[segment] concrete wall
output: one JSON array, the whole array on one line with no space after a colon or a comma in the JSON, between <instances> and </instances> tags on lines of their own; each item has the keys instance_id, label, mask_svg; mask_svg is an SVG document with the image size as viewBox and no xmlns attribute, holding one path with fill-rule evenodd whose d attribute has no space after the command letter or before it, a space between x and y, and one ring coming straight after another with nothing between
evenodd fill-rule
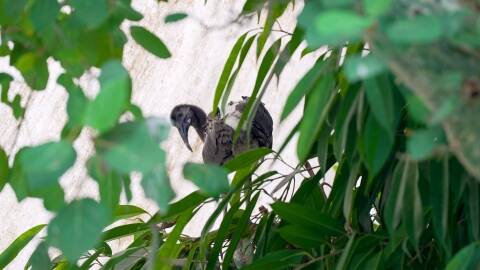
<instances>
[{"instance_id":1,"label":"concrete wall","mask_svg":"<svg viewBox=\"0 0 480 270\"><path fill-rule=\"evenodd\" d=\"M134 2L134 7L146 16L140 23L156 34L167 44L173 55L170 59L162 60L148 53L133 42L129 41L125 48L124 64L130 72L133 80L133 102L141 107L147 116L167 117L174 105L181 103L195 104L209 111L211 106L214 90L225 60L234 42L245 31L260 27L255 17L236 23L231 22L241 10L243 1L233 0L209 0L205 5L203 0L183 0L163 2L139 0ZM16 121L7 107L0 103L0 144L10 155L22 147L59 139L61 129L66 120L66 91L54 83L61 70L60 64L50 61L49 65L51 75L47 90L40 92L30 92L19 74L8 67L8 60L0 58L0 70L14 74L13 93L22 93L24 103L28 103L28 108L23 122ZM4 249L22 232L35 225L48 222L53 215L44 209L39 199L28 199L18 202L11 188L7 185L0 193L0 251ZM301 59L298 51L286 68L279 81L273 80L263 100L274 119L274 148L278 147L301 115L299 109L283 124L279 126L279 117L282 107L289 92L305 72L312 66L315 55L310 55ZM93 147L90 140L91 130L85 129L75 144L78 157L75 166L62 177L61 184L65 188L68 201L77 197L97 197L98 189L96 183L88 177L83 164L92 153ZM193 155L185 148L176 130L172 130L169 139L163 144L168 156L168 166L172 184L179 197L183 197L195 189L193 185L183 179L181 172L182 165L187 161L201 161L201 141L191 132L190 137L194 151ZM249 94L253 87L258 64L253 53L249 53L232 94L233 99ZM131 183L134 195L132 203L148 209L152 213L156 211L156 205L145 197L137 179ZM298 2L294 8L291 6L279 22L283 30L292 31L295 25L295 19L303 4ZM81 79L81 83L89 96L94 96L98 89L98 83L95 79L99 71L93 71ZM33 241L7 269L22 269L37 242ZM174 24L164 24L163 20L166 15L179 10L190 14L189 18ZM188 233L195 235L199 233L202 223L207 217L208 209L195 217L194 221L186 229ZM296 160L294 145L290 145L283 155L286 162L294 165ZM287 173L292 170L283 164L274 164L277 170ZM285 35L278 32L274 37Z\"/></svg>"}]
</instances>

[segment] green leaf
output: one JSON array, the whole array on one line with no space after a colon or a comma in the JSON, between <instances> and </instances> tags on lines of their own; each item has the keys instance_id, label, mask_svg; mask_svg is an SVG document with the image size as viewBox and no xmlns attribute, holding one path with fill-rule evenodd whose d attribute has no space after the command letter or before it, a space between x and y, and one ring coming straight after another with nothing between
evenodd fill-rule
<instances>
[{"instance_id":1,"label":"green leaf","mask_svg":"<svg viewBox=\"0 0 480 270\"><path fill-rule=\"evenodd\" d=\"M320 80L311 94L307 99L302 121L300 125L300 134L297 146L297 155L300 160L305 160L309 155L317 137L320 131L321 127L327 116L333 101L336 95L335 86L335 80L332 74L327 74Z\"/></svg>"},{"instance_id":2,"label":"green leaf","mask_svg":"<svg viewBox=\"0 0 480 270\"><path fill-rule=\"evenodd\" d=\"M252 212L255 207L260 194L259 191L247 204L245 210L237 224L235 231L231 237L229 245L225 254L224 259L222 263L222 269L228 269L232 260L234 256L234 253L241 238L245 230L250 224L250 219Z\"/></svg>"},{"instance_id":3,"label":"green leaf","mask_svg":"<svg viewBox=\"0 0 480 270\"><path fill-rule=\"evenodd\" d=\"M177 13L173 13L166 16L164 20L165 23L170 23L179 21L184 19L189 16L185 13L181 12Z\"/></svg>"},{"instance_id":4,"label":"green leaf","mask_svg":"<svg viewBox=\"0 0 480 270\"><path fill-rule=\"evenodd\" d=\"M226 87L232 71L245 40L248 33L246 33L239 37L239 38L235 43L225 63L221 74L216 87L214 97L212 108L214 114L216 113L219 104Z\"/></svg>"},{"instance_id":5,"label":"green leaf","mask_svg":"<svg viewBox=\"0 0 480 270\"><path fill-rule=\"evenodd\" d=\"M247 0L244 5L242 9L242 14L245 14L257 11L261 9L266 4L264 3L268 0Z\"/></svg>"},{"instance_id":6,"label":"green leaf","mask_svg":"<svg viewBox=\"0 0 480 270\"><path fill-rule=\"evenodd\" d=\"M209 197L202 195L199 191L195 191L188 195L182 199L169 205L167 213L163 214L157 213L147 222L150 224L156 224L162 222L175 220L179 215L192 208L196 207L206 200Z\"/></svg>"},{"instance_id":7,"label":"green leaf","mask_svg":"<svg viewBox=\"0 0 480 270\"><path fill-rule=\"evenodd\" d=\"M389 12L392 4L392 0L363 0L363 6L365 11L367 15L374 17L376 17L384 15Z\"/></svg>"},{"instance_id":8,"label":"green leaf","mask_svg":"<svg viewBox=\"0 0 480 270\"><path fill-rule=\"evenodd\" d=\"M300 102L303 97L313 90L321 77L324 73L325 61L317 61L313 67L307 72L290 93L284 106L281 116L281 121L287 118L287 117L297 106Z\"/></svg>"},{"instance_id":9,"label":"green leaf","mask_svg":"<svg viewBox=\"0 0 480 270\"><path fill-rule=\"evenodd\" d=\"M313 3L311 5L307 4L299 17L299 24L307 30L307 40L310 46L317 47L323 45L333 45L331 46L341 45L348 41L353 42L360 39L364 31L373 23L373 19L361 16L349 10L333 9L325 11L317 7L313 7L317 4Z\"/></svg>"},{"instance_id":10,"label":"green leaf","mask_svg":"<svg viewBox=\"0 0 480 270\"><path fill-rule=\"evenodd\" d=\"M224 166L226 168L231 172L236 171L240 169L248 167L270 153L272 153L272 150L268 148L263 147L261 148L251 149L236 156L231 160L227 162Z\"/></svg>"},{"instance_id":11,"label":"green leaf","mask_svg":"<svg viewBox=\"0 0 480 270\"><path fill-rule=\"evenodd\" d=\"M130 223L132 224L127 224L118 226L107 230L103 232L102 237L102 241L105 241L104 242L113 240L136 234L142 233L147 231L151 229L150 228L147 224L143 223Z\"/></svg>"},{"instance_id":12,"label":"green leaf","mask_svg":"<svg viewBox=\"0 0 480 270\"><path fill-rule=\"evenodd\" d=\"M34 1L34 2L31 8L31 13L30 17L33 23L34 28L39 32L41 32L48 28L52 26L55 21L60 10L60 6L57 0L44 0L40 1Z\"/></svg>"},{"instance_id":13,"label":"green leaf","mask_svg":"<svg viewBox=\"0 0 480 270\"><path fill-rule=\"evenodd\" d=\"M319 248L323 244L329 243L328 242L327 238L323 232L319 230L314 230L308 227L301 226L297 225L288 225L280 228L278 231L281 237L291 244L306 249L315 248Z\"/></svg>"},{"instance_id":14,"label":"green leaf","mask_svg":"<svg viewBox=\"0 0 480 270\"><path fill-rule=\"evenodd\" d=\"M424 229L423 226L423 208L420 195L418 184L419 180L419 176L418 167L417 163L412 163L408 165L409 171L409 177L404 179L406 181L405 186L405 195L403 209L403 220L407 234L411 242L416 249L418 248L420 237Z\"/></svg>"},{"instance_id":15,"label":"green leaf","mask_svg":"<svg viewBox=\"0 0 480 270\"><path fill-rule=\"evenodd\" d=\"M324 231L327 235L338 235L344 232L340 221L334 219L326 214L318 212L303 205L292 203L276 202L271 205L273 211L283 219L292 224L297 225L308 228Z\"/></svg>"},{"instance_id":16,"label":"green leaf","mask_svg":"<svg viewBox=\"0 0 480 270\"><path fill-rule=\"evenodd\" d=\"M409 137L407 143L407 150L411 157L415 160L423 160L431 156L436 148L441 145L446 144L446 139L443 131L441 127L437 126L432 128L421 130L417 130L413 132L412 136Z\"/></svg>"},{"instance_id":17,"label":"green leaf","mask_svg":"<svg viewBox=\"0 0 480 270\"><path fill-rule=\"evenodd\" d=\"M47 85L49 75L48 71L48 67L46 62L46 58L32 52L28 52L23 54L14 64L15 66L21 73L29 87L30 87L34 90L43 90Z\"/></svg>"},{"instance_id":18,"label":"green leaf","mask_svg":"<svg viewBox=\"0 0 480 270\"><path fill-rule=\"evenodd\" d=\"M22 14L25 8L26 3L27 5L27 0L9 1L2 0L1 2L0 0L0 23L1 25L5 25L9 24L11 25L15 25L21 17Z\"/></svg>"},{"instance_id":19,"label":"green leaf","mask_svg":"<svg viewBox=\"0 0 480 270\"><path fill-rule=\"evenodd\" d=\"M137 206L133 205L118 205L115 210L114 213L114 222L117 221L124 219L128 219L139 215L147 214L149 213L145 210Z\"/></svg>"},{"instance_id":20,"label":"green leaf","mask_svg":"<svg viewBox=\"0 0 480 270\"><path fill-rule=\"evenodd\" d=\"M75 21L88 28L95 28L101 25L108 17L108 9L106 0L68 0L73 9L72 15Z\"/></svg>"},{"instance_id":21,"label":"green leaf","mask_svg":"<svg viewBox=\"0 0 480 270\"><path fill-rule=\"evenodd\" d=\"M368 103L372 112L372 113L376 120L384 129L388 134L389 138L393 139L395 135L396 114L395 110L396 110L393 91L390 79L386 76L377 76L377 77L368 79L364 81L364 86Z\"/></svg>"},{"instance_id":22,"label":"green leaf","mask_svg":"<svg viewBox=\"0 0 480 270\"><path fill-rule=\"evenodd\" d=\"M0 254L0 268L3 269L8 265L31 240L46 226L43 223L42 225L38 225L28 230L23 233L18 237L4 250Z\"/></svg>"},{"instance_id":23,"label":"green leaf","mask_svg":"<svg viewBox=\"0 0 480 270\"><path fill-rule=\"evenodd\" d=\"M171 268L171 264L170 260L176 259L175 254L179 252L176 251L177 241L178 241L183 230L193 216L197 212L192 209L189 210L191 211L187 211L180 215L177 221L173 230L169 234L164 244L160 248L157 253L155 257L154 265L154 269L158 270L169 269Z\"/></svg>"},{"instance_id":24,"label":"green leaf","mask_svg":"<svg viewBox=\"0 0 480 270\"><path fill-rule=\"evenodd\" d=\"M157 165L165 163L165 153L158 145L158 140L163 139L164 133L168 133L168 125L164 122L153 118L143 120L139 120L132 122L128 122L120 124L113 129L99 137L95 141L97 152L100 156L104 158L107 164L116 171L122 174L127 174L133 171L138 171L144 173L150 173Z\"/></svg>"},{"instance_id":25,"label":"green leaf","mask_svg":"<svg viewBox=\"0 0 480 270\"><path fill-rule=\"evenodd\" d=\"M475 242L461 249L448 263L445 269L448 270L457 270L478 269L480 266L480 242Z\"/></svg>"},{"instance_id":26,"label":"green leaf","mask_svg":"<svg viewBox=\"0 0 480 270\"><path fill-rule=\"evenodd\" d=\"M356 234L354 232L351 236L350 234L349 240L346 245L343 251L342 252L340 257L337 263L335 268L336 270L340 270L347 269L346 266L347 268L348 257L349 259L350 255L355 238Z\"/></svg>"},{"instance_id":27,"label":"green leaf","mask_svg":"<svg viewBox=\"0 0 480 270\"><path fill-rule=\"evenodd\" d=\"M259 58L267 39L270 35L273 26L275 22L284 12L288 5L290 1L286 0L278 0L269 2L267 18L266 17L265 23L263 27L263 30L259 36L257 42L257 49L256 53L258 59Z\"/></svg>"},{"instance_id":28,"label":"green leaf","mask_svg":"<svg viewBox=\"0 0 480 270\"><path fill-rule=\"evenodd\" d=\"M5 151L0 146L0 193L7 182L7 178L9 174L10 169L9 168L8 161L8 157Z\"/></svg>"},{"instance_id":29,"label":"green leaf","mask_svg":"<svg viewBox=\"0 0 480 270\"><path fill-rule=\"evenodd\" d=\"M361 152L363 160L366 166L370 172L369 177L372 178L380 171L390 155L392 150L394 141L390 135L375 119L372 115L369 115L364 130L362 141L363 143L361 148Z\"/></svg>"},{"instance_id":30,"label":"green leaf","mask_svg":"<svg viewBox=\"0 0 480 270\"><path fill-rule=\"evenodd\" d=\"M73 201L59 212L57 216L53 218L48 227L48 233L47 240L49 244L60 249L65 257L70 261L75 261L85 252L93 247L100 242L102 229L109 223L107 210L100 204L91 199L83 199Z\"/></svg>"},{"instance_id":31,"label":"green leaf","mask_svg":"<svg viewBox=\"0 0 480 270\"><path fill-rule=\"evenodd\" d=\"M225 168L215 165L211 164L207 164L185 163L183 170L183 174L185 178L193 182L201 191L207 195L212 197L216 197L223 193L230 191L230 186L228 180L228 172Z\"/></svg>"},{"instance_id":32,"label":"green leaf","mask_svg":"<svg viewBox=\"0 0 480 270\"><path fill-rule=\"evenodd\" d=\"M266 269L273 270L277 270L286 269L294 266L300 263L305 254L302 251L285 249L287 250L281 250L272 252L267 254L261 258L255 261L251 264L241 269L243 270L262 270Z\"/></svg>"},{"instance_id":33,"label":"green leaf","mask_svg":"<svg viewBox=\"0 0 480 270\"><path fill-rule=\"evenodd\" d=\"M134 40L145 49L149 52L158 57L163 59L171 57L171 54L166 45L154 34L144 28L140 26L131 26L130 32Z\"/></svg>"},{"instance_id":34,"label":"green leaf","mask_svg":"<svg viewBox=\"0 0 480 270\"><path fill-rule=\"evenodd\" d=\"M130 1L125 2L123 1L115 1L116 7L114 13L119 15L123 18L125 18L132 21L139 21L143 19L143 15L134 9L130 6Z\"/></svg>"},{"instance_id":35,"label":"green leaf","mask_svg":"<svg viewBox=\"0 0 480 270\"><path fill-rule=\"evenodd\" d=\"M101 88L99 93L93 101L88 104L85 117L85 123L97 129L101 132L107 131L115 125L121 115L127 108L130 100L131 92L131 81L128 72L119 60L111 60L104 64L101 69L101 74L99 79Z\"/></svg>"},{"instance_id":36,"label":"green leaf","mask_svg":"<svg viewBox=\"0 0 480 270\"><path fill-rule=\"evenodd\" d=\"M153 168L153 170L147 174L144 175L142 179L141 184L145 193L146 197L153 199L164 213L168 211L169 203L175 196L175 194L170 185L168 175L164 164L160 164Z\"/></svg>"},{"instance_id":37,"label":"green leaf","mask_svg":"<svg viewBox=\"0 0 480 270\"><path fill-rule=\"evenodd\" d=\"M227 240L229 236L228 234L232 231L230 228L233 220L235 216L238 212L241 203L238 202L229 209L222 219L220 226L217 231L212 250L210 251L206 268L208 270L214 270L220 253L223 247L223 243Z\"/></svg>"},{"instance_id":38,"label":"green leaf","mask_svg":"<svg viewBox=\"0 0 480 270\"><path fill-rule=\"evenodd\" d=\"M398 20L392 23L387 29L387 34L390 39L394 42L400 44L427 44L435 41L439 39L442 35L442 18L437 16L431 16L425 15L423 16L417 16L406 19Z\"/></svg>"},{"instance_id":39,"label":"green leaf","mask_svg":"<svg viewBox=\"0 0 480 270\"><path fill-rule=\"evenodd\" d=\"M359 80L362 80L370 78L382 73L382 72L386 71L386 66L382 60L373 54L370 54L364 57L359 55L351 56L346 59L345 64L345 74L350 82L355 82Z\"/></svg>"},{"instance_id":40,"label":"green leaf","mask_svg":"<svg viewBox=\"0 0 480 270\"><path fill-rule=\"evenodd\" d=\"M34 191L56 184L61 176L74 164L76 157L76 153L71 143L64 141L58 142L50 142L39 146L23 148L18 154L18 163L15 164L22 167L21 169L28 183L29 190Z\"/></svg>"},{"instance_id":41,"label":"green leaf","mask_svg":"<svg viewBox=\"0 0 480 270\"><path fill-rule=\"evenodd\" d=\"M32 254L27 264L31 264L31 266L30 270L38 270L51 269L52 265L48 252L48 247L47 245L43 240L36 248Z\"/></svg>"}]
</instances>

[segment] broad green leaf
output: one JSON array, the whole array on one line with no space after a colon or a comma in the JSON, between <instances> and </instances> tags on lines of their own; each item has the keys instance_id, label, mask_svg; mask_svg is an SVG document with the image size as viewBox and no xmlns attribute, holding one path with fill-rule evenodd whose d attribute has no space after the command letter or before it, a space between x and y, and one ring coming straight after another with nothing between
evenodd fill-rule
<instances>
[{"instance_id":1,"label":"broad green leaf","mask_svg":"<svg viewBox=\"0 0 480 270\"><path fill-rule=\"evenodd\" d=\"M166 16L164 20L165 23L170 23L179 21L184 19L189 16L185 13L181 12L177 13L173 13Z\"/></svg>"},{"instance_id":2,"label":"broad green leaf","mask_svg":"<svg viewBox=\"0 0 480 270\"><path fill-rule=\"evenodd\" d=\"M18 237L4 250L0 254L0 268L3 269L8 265L31 240L46 226L43 224L31 228L23 233Z\"/></svg>"},{"instance_id":3,"label":"broad green leaf","mask_svg":"<svg viewBox=\"0 0 480 270\"><path fill-rule=\"evenodd\" d=\"M99 137L95 141L97 152L106 162L109 166L118 172L126 175L132 171L138 171L144 173L150 173L157 165L165 163L165 152L160 148L157 140L164 137L158 133L163 134L165 129L168 130L168 125L164 122L159 122L155 119L147 119L145 120L139 120L132 122L128 122L120 124L113 129ZM155 124L155 128L151 128L151 123Z\"/></svg>"},{"instance_id":4,"label":"broad green leaf","mask_svg":"<svg viewBox=\"0 0 480 270\"><path fill-rule=\"evenodd\" d=\"M154 269L156 270L171 269L170 260L176 259L175 253L178 253L175 248L183 230L193 216L197 212L190 208L190 211L185 212L181 214L176 222L174 229L169 233L167 238L156 254L154 264Z\"/></svg>"},{"instance_id":5,"label":"broad green leaf","mask_svg":"<svg viewBox=\"0 0 480 270\"><path fill-rule=\"evenodd\" d=\"M137 206L133 205L118 205L115 210L114 213L114 222L119 220L132 218L133 217L149 213L145 210Z\"/></svg>"},{"instance_id":6,"label":"broad green leaf","mask_svg":"<svg viewBox=\"0 0 480 270\"><path fill-rule=\"evenodd\" d=\"M0 1L0 23L1 25L5 25L9 24L11 25L15 25L20 18L28 1L27 0L9 1L4 0Z\"/></svg>"},{"instance_id":7,"label":"broad green leaf","mask_svg":"<svg viewBox=\"0 0 480 270\"><path fill-rule=\"evenodd\" d=\"M48 68L45 57L38 54L32 52L28 52L23 54L13 65L20 71L28 86L35 90L43 90L47 85L49 75Z\"/></svg>"},{"instance_id":8,"label":"broad green leaf","mask_svg":"<svg viewBox=\"0 0 480 270\"><path fill-rule=\"evenodd\" d=\"M33 25L36 31L41 32L46 29L50 28L55 21L60 10L60 6L57 0L43 0L39 1L34 1L34 2L31 8L31 13L30 17L33 23Z\"/></svg>"},{"instance_id":9,"label":"broad green leaf","mask_svg":"<svg viewBox=\"0 0 480 270\"><path fill-rule=\"evenodd\" d=\"M125 18L132 21L140 21L143 17L143 15L134 9L130 6L130 1L115 1L116 7L114 14L117 14L123 18Z\"/></svg>"},{"instance_id":10,"label":"broad green leaf","mask_svg":"<svg viewBox=\"0 0 480 270\"><path fill-rule=\"evenodd\" d=\"M273 270L277 270L286 269L294 266L300 263L303 257L304 257L304 253L297 250L293 250L287 249L285 250L281 250L272 252L267 254L261 258L255 261L251 264L241 269L244 270L262 270L266 269Z\"/></svg>"},{"instance_id":11,"label":"broad green leaf","mask_svg":"<svg viewBox=\"0 0 480 270\"><path fill-rule=\"evenodd\" d=\"M445 269L448 270L463 270L478 269L480 266L480 242L474 242L469 245L463 248L458 252L455 255L448 263Z\"/></svg>"},{"instance_id":12,"label":"broad green leaf","mask_svg":"<svg viewBox=\"0 0 480 270\"><path fill-rule=\"evenodd\" d=\"M280 228L278 231L281 237L291 244L306 249L314 248L318 248L322 245L328 243L327 237L325 235L321 230L314 230L308 227L301 226L297 225L288 225Z\"/></svg>"},{"instance_id":13,"label":"broad green leaf","mask_svg":"<svg viewBox=\"0 0 480 270\"><path fill-rule=\"evenodd\" d=\"M183 174L185 178L191 181L205 194L209 196L216 197L221 194L229 191L230 187L228 180L228 172L225 168L215 165L211 164L207 164L185 163L183 170Z\"/></svg>"},{"instance_id":14,"label":"broad green leaf","mask_svg":"<svg viewBox=\"0 0 480 270\"><path fill-rule=\"evenodd\" d=\"M73 82L73 78L68 74L64 73L65 74L60 75L57 81L60 84L65 87L69 95L67 103L67 109L68 121L73 125L78 126L82 126L84 123L85 113L87 108L88 100L83 91L80 87L76 86Z\"/></svg>"},{"instance_id":15,"label":"broad green leaf","mask_svg":"<svg viewBox=\"0 0 480 270\"><path fill-rule=\"evenodd\" d=\"M5 151L0 146L0 193L7 182L7 178L9 174L9 172L8 157Z\"/></svg>"},{"instance_id":16,"label":"broad green leaf","mask_svg":"<svg viewBox=\"0 0 480 270\"><path fill-rule=\"evenodd\" d=\"M300 134L297 146L297 155L300 160L305 160L310 153L321 127L327 116L331 105L336 96L335 85L335 81L332 74L326 74L317 84L314 90L312 90L311 94L306 101L306 105L302 121L300 125Z\"/></svg>"},{"instance_id":17,"label":"broad green leaf","mask_svg":"<svg viewBox=\"0 0 480 270\"><path fill-rule=\"evenodd\" d=\"M429 118L431 117L430 112L420 98L409 91L404 89L406 91L402 91L404 94L407 104L406 102L408 112L410 117L417 122L421 124L425 124L428 123Z\"/></svg>"},{"instance_id":18,"label":"broad green leaf","mask_svg":"<svg viewBox=\"0 0 480 270\"><path fill-rule=\"evenodd\" d=\"M88 28L95 28L101 25L108 17L108 8L106 0L68 0L73 9L72 15L75 21Z\"/></svg>"},{"instance_id":19,"label":"broad green leaf","mask_svg":"<svg viewBox=\"0 0 480 270\"><path fill-rule=\"evenodd\" d=\"M370 172L369 177L372 178L380 171L390 155L392 150L394 141L390 135L376 120L371 114L367 119L363 134L361 152L363 161Z\"/></svg>"},{"instance_id":20,"label":"broad green leaf","mask_svg":"<svg viewBox=\"0 0 480 270\"><path fill-rule=\"evenodd\" d=\"M305 5L303 12L299 15L299 24L307 29L307 40L310 46L317 47L323 45L341 45L348 41L353 42L361 38L364 31L373 23L373 19L361 16L353 12L353 11L338 9L323 10L315 8L315 3Z\"/></svg>"},{"instance_id":21,"label":"broad green leaf","mask_svg":"<svg viewBox=\"0 0 480 270\"><path fill-rule=\"evenodd\" d=\"M133 26L130 28L130 32L134 40L145 49L149 52L155 55L160 58L170 58L171 54L166 45L154 34L144 28L140 26Z\"/></svg>"},{"instance_id":22,"label":"broad green leaf","mask_svg":"<svg viewBox=\"0 0 480 270\"><path fill-rule=\"evenodd\" d=\"M27 264L31 264L31 266L30 270L39 270L50 269L52 265L48 252L48 247L47 245L43 240L36 248L32 254Z\"/></svg>"},{"instance_id":23,"label":"broad green leaf","mask_svg":"<svg viewBox=\"0 0 480 270\"><path fill-rule=\"evenodd\" d=\"M130 100L131 92L131 81L128 72L119 60L111 60L103 65L101 69L101 74L99 79L100 83L100 92L93 101L88 104L85 117L85 123L97 129L101 132L104 132L112 128L117 122L122 113L127 109Z\"/></svg>"},{"instance_id":24,"label":"broad green leaf","mask_svg":"<svg viewBox=\"0 0 480 270\"><path fill-rule=\"evenodd\" d=\"M141 184L145 193L147 197L152 199L156 202L162 212L166 213L168 211L169 203L175 196L175 194L170 185L168 175L164 164L159 164L150 172L144 175L142 179Z\"/></svg>"},{"instance_id":25,"label":"broad green leaf","mask_svg":"<svg viewBox=\"0 0 480 270\"><path fill-rule=\"evenodd\" d=\"M24 176L28 184L29 190L33 192L58 183L60 176L64 174L74 163L76 158L76 153L71 143L64 141L58 142L51 142L33 147L23 148L18 154L18 163L15 165L20 166Z\"/></svg>"},{"instance_id":26,"label":"broad green leaf","mask_svg":"<svg viewBox=\"0 0 480 270\"><path fill-rule=\"evenodd\" d=\"M102 230L109 222L107 210L100 204L91 199L82 199L71 202L68 206L64 208L53 218L48 227L48 231L47 242L51 245L60 249L62 253L69 261L73 261L79 258L83 253L92 248L100 242Z\"/></svg>"},{"instance_id":27,"label":"broad green leaf","mask_svg":"<svg viewBox=\"0 0 480 270\"><path fill-rule=\"evenodd\" d=\"M438 126L427 129L413 131L413 134L408 138L407 145L407 150L410 156L415 160L423 160L431 156L437 147L446 143L446 139L441 127Z\"/></svg>"},{"instance_id":28,"label":"broad green leaf","mask_svg":"<svg viewBox=\"0 0 480 270\"><path fill-rule=\"evenodd\" d=\"M392 23L387 29L387 34L390 39L394 42L400 44L427 44L435 41L439 39L442 35L442 18L437 16L424 15L422 16L417 16L405 19L398 20Z\"/></svg>"},{"instance_id":29,"label":"broad green leaf","mask_svg":"<svg viewBox=\"0 0 480 270\"><path fill-rule=\"evenodd\" d=\"M10 84L13 80L13 77L7 73L1 72L0 73L0 83L1 95L0 99L2 103L9 104L8 95Z\"/></svg>"},{"instance_id":30,"label":"broad green leaf","mask_svg":"<svg viewBox=\"0 0 480 270\"><path fill-rule=\"evenodd\" d=\"M247 228L250 224L250 219L252 212L255 207L260 194L259 191L247 204L245 210L237 224L235 231L232 236L228 247L222 262L222 269L228 269L232 260L233 260L234 254L235 251L239 242L242 237L243 233Z\"/></svg>"},{"instance_id":31,"label":"broad green leaf","mask_svg":"<svg viewBox=\"0 0 480 270\"><path fill-rule=\"evenodd\" d=\"M346 59L345 64L345 74L350 82L355 82L359 80L362 80L370 78L382 73L382 72L386 71L386 66L380 58L373 54L370 54L364 57L359 55L351 56Z\"/></svg>"},{"instance_id":32,"label":"broad green leaf","mask_svg":"<svg viewBox=\"0 0 480 270\"><path fill-rule=\"evenodd\" d=\"M281 116L282 121L295 109L300 102L302 98L315 88L316 85L324 74L325 62L323 61L317 61L313 67L307 72L290 93L284 106Z\"/></svg>"},{"instance_id":33,"label":"broad green leaf","mask_svg":"<svg viewBox=\"0 0 480 270\"><path fill-rule=\"evenodd\" d=\"M389 138L393 139L395 135L396 112L394 111L396 110L393 91L390 79L386 76L381 75L374 78L371 78L364 81L364 86L367 99L368 103L373 115L378 123L381 125L388 134Z\"/></svg>"},{"instance_id":34,"label":"broad green leaf","mask_svg":"<svg viewBox=\"0 0 480 270\"><path fill-rule=\"evenodd\" d=\"M219 104L226 87L232 71L245 40L248 33L246 33L239 37L239 38L235 43L226 61L215 90L213 103L212 108L214 114L216 113Z\"/></svg>"},{"instance_id":35,"label":"broad green leaf","mask_svg":"<svg viewBox=\"0 0 480 270\"><path fill-rule=\"evenodd\" d=\"M327 234L338 235L343 233L343 228L340 221L334 219L326 214L319 212L299 204L293 203L276 202L271 205L273 211L283 219L294 225L298 225L304 227L323 231Z\"/></svg>"},{"instance_id":36,"label":"broad green leaf","mask_svg":"<svg viewBox=\"0 0 480 270\"><path fill-rule=\"evenodd\" d=\"M265 156L273 152L272 151L272 150L268 148L263 147L261 148L251 149L236 156L231 160L227 162L224 166L226 168L231 172L247 167L258 161Z\"/></svg>"},{"instance_id":37,"label":"broad green leaf","mask_svg":"<svg viewBox=\"0 0 480 270\"><path fill-rule=\"evenodd\" d=\"M389 12L392 4L392 0L363 0L363 8L367 15L374 17L376 17L384 15Z\"/></svg>"}]
</instances>

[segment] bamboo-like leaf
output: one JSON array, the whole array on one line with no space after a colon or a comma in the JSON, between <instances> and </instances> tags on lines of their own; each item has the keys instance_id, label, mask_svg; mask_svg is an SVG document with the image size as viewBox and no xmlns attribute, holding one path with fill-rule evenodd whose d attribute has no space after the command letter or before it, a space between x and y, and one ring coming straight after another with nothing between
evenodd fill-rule
<instances>
[{"instance_id":1,"label":"bamboo-like leaf","mask_svg":"<svg viewBox=\"0 0 480 270\"><path fill-rule=\"evenodd\" d=\"M245 210L240 219L238 223L234 233L231 238L229 246L227 249L222 265L223 269L228 269L233 258L235 250L245 230L249 224L250 220L250 216L255 206L261 192L258 192L247 205Z\"/></svg>"},{"instance_id":2,"label":"bamboo-like leaf","mask_svg":"<svg viewBox=\"0 0 480 270\"><path fill-rule=\"evenodd\" d=\"M0 254L0 268L2 269L6 267L20 252L46 225L44 224L38 225L28 230L23 233L18 237L4 250Z\"/></svg>"},{"instance_id":3,"label":"bamboo-like leaf","mask_svg":"<svg viewBox=\"0 0 480 270\"><path fill-rule=\"evenodd\" d=\"M297 146L297 155L299 160L303 161L307 159L312 147L314 144L321 127L326 118L336 96L334 77L330 74L326 74L318 83L307 100L304 115L304 117L300 126L300 134Z\"/></svg>"},{"instance_id":4,"label":"bamboo-like leaf","mask_svg":"<svg viewBox=\"0 0 480 270\"><path fill-rule=\"evenodd\" d=\"M241 269L244 270L265 270L263 269L276 270L286 269L299 264L301 260L304 255L303 252L296 250L290 250L281 250L266 254L265 256L253 262L252 264Z\"/></svg>"},{"instance_id":5,"label":"bamboo-like leaf","mask_svg":"<svg viewBox=\"0 0 480 270\"><path fill-rule=\"evenodd\" d=\"M169 234L163 245L161 246L156 255L154 265L154 269L156 270L171 269L170 261L176 258L176 256L172 256L179 250L174 249L183 230L193 216L197 212L191 209L191 211L187 211L180 215L177 221L173 230Z\"/></svg>"},{"instance_id":6,"label":"bamboo-like leaf","mask_svg":"<svg viewBox=\"0 0 480 270\"><path fill-rule=\"evenodd\" d=\"M247 167L261 159L263 157L273 152L272 151L272 150L268 148L262 147L263 148L258 148L250 150L234 157L235 158L227 162L224 166L231 172Z\"/></svg>"},{"instance_id":7,"label":"bamboo-like leaf","mask_svg":"<svg viewBox=\"0 0 480 270\"><path fill-rule=\"evenodd\" d=\"M238 56L243 45L248 32L242 35L235 43L227 59L221 74L215 90L214 98L212 108L214 115L216 112L222 96L224 92L231 74L231 72L236 62Z\"/></svg>"},{"instance_id":8,"label":"bamboo-like leaf","mask_svg":"<svg viewBox=\"0 0 480 270\"><path fill-rule=\"evenodd\" d=\"M445 269L448 270L457 270L478 269L480 266L480 242L476 241L478 242L474 242L463 248L449 261Z\"/></svg>"}]
</instances>

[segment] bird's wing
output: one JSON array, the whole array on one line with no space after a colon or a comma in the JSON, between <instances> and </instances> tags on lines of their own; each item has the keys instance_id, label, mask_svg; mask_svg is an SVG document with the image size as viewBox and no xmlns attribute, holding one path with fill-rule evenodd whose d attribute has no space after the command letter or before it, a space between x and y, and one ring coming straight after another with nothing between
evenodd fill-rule
<instances>
[{"instance_id":1,"label":"bird's wing","mask_svg":"<svg viewBox=\"0 0 480 270\"><path fill-rule=\"evenodd\" d=\"M206 138L202 153L203 159L205 163L212 163L222 165L232 158L233 154L232 145L232 141L234 130L230 127L226 125L220 120L215 120L211 128L207 132Z\"/></svg>"},{"instance_id":2,"label":"bird's wing","mask_svg":"<svg viewBox=\"0 0 480 270\"><path fill-rule=\"evenodd\" d=\"M273 121L271 116L264 104L261 101L260 103L252 123L251 134L251 139L255 141L258 147L263 147L272 148L273 139L272 135L273 131ZM243 113L244 108L248 101L249 97L243 97L243 100L237 103L236 107L239 112Z\"/></svg>"}]
</instances>

